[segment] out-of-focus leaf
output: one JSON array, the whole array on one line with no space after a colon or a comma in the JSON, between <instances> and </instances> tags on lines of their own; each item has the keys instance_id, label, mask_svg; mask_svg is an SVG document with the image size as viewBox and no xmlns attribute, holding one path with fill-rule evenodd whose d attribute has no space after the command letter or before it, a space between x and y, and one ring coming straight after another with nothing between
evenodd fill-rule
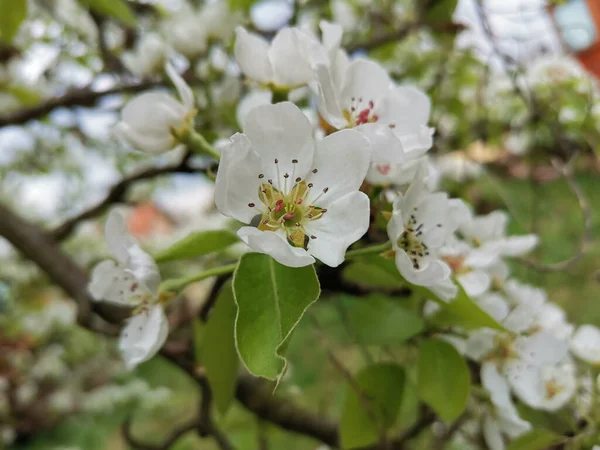
<instances>
[{"instance_id":1,"label":"out-of-focus leaf","mask_svg":"<svg viewBox=\"0 0 600 450\"><path fill-rule=\"evenodd\" d=\"M366 288L370 288L387 289L392 290L407 287L407 284L399 273L393 260L377 256L365 257L358 261L352 263L344 270L343 275L344 280L350 283Z\"/></svg>"},{"instance_id":2,"label":"out-of-focus leaf","mask_svg":"<svg viewBox=\"0 0 600 450\"><path fill-rule=\"evenodd\" d=\"M446 422L451 422L457 419L466 407L470 386L470 373L465 360L450 343L437 339L431 339L421 344L418 365L417 385L420 397Z\"/></svg>"},{"instance_id":3,"label":"out-of-focus leaf","mask_svg":"<svg viewBox=\"0 0 600 450\"><path fill-rule=\"evenodd\" d=\"M31 106L39 103L41 99L40 95L35 91L22 86L9 86L4 89L16 98L24 106Z\"/></svg>"},{"instance_id":4,"label":"out-of-focus leaf","mask_svg":"<svg viewBox=\"0 0 600 450\"><path fill-rule=\"evenodd\" d=\"M27 17L28 9L28 4L27 0L0 0L0 43L10 44L18 31L21 24Z\"/></svg>"},{"instance_id":5,"label":"out-of-focus leaf","mask_svg":"<svg viewBox=\"0 0 600 450\"><path fill-rule=\"evenodd\" d=\"M137 23L137 19L135 15L124 0L78 0L81 4L100 14L111 17L125 24L134 27Z\"/></svg>"},{"instance_id":6,"label":"out-of-focus leaf","mask_svg":"<svg viewBox=\"0 0 600 450\"><path fill-rule=\"evenodd\" d=\"M208 230L190 234L166 249L161 251L155 255L156 262L163 262L175 260L188 259L223 250L240 240L236 234L228 230Z\"/></svg>"},{"instance_id":7,"label":"out-of-focus leaf","mask_svg":"<svg viewBox=\"0 0 600 450\"><path fill-rule=\"evenodd\" d=\"M248 253L243 255L235 272L233 282L233 290L238 309L235 328L237 350L246 367L252 374L270 379L277 379L283 372L287 362L283 354L285 347L294 329L308 308L320 296L320 285L313 266L291 268L280 264L266 254Z\"/></svg>"},{"instance_id":8,"label":"out-of-focus leaf","mask_svg":"<svg viewBox=\"0 0 600 450\"><path fill-rule=\"evenodd\" d=\"M533 430L522 435L510 443L507 450L543 450L560 442L562 438L551 431L537 429L539 430Z\"/></svg>"},{"instance_id":9,"label":"out-of-focus leaf","mask_svg":"<svg viewBox=\"0 0 600 450\"><path fill-rule=\"evenodd\" d=\"M231 282L227 282L223 287L217 299L216 304L205 326L200 355L213 393L216 405L221 413L225 414L234 398L238 368L238 357L235 346L234 330L236 307Z\"/></svg>"},{"instance_id":10,"label":"out-of-focus leaf","mask_svg":"<svg viewBox=\"0 0 600 450\"><path fill-rule=\"evenodd\" d=\"M430 5L425 12L424 20L428 24L446 24L451 23L453 14L458 4L458 0L431 0Z\"/></svg>"},{"instance_id":11,"label":"out-of-focus leaf","mask_svg":"<svg viewBox=\"0 0 600 450\"><path fill-rule=\"evenodd\" d=\"M378 363L362 369L355 377L356 383L361 395L359 396L354 386L347 386L342 407L340 426L340 435L342 448L347 449L366 447L377 442L380 436L380 430L385 430L393 425L397 417L402 401L405 382L405 372L401 366L390 363Z\"/></svg>"},{"instance_id":12,"label":"out-of-focus leaf","mask_svg":"<svg viewBox=\"0 0 600 450\"><path fill-rule=\"evenodd\" d=\"M424 321L419 315L403 307L399 303L388 297L381 295L372 295L362 298L345 297L343 303L350 327L358 344L367 345L391 345L400 343L421 332L424 327Z\"/></svg>"}]
</instances>

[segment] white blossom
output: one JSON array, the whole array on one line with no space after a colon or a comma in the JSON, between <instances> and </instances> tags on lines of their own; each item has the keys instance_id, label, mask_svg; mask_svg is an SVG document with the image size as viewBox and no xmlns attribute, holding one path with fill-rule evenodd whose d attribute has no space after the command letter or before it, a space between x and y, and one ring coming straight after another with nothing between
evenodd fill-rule
<instances>
[{"instance_id":1,"label":"white blossom","mask_svg":"<svg viewBox=\"0 0 600 450\"><path fill-rule=\"evenodd\" d=\"M132 367L151 358L163 346L168 334L168 323L159 299L160 274L154 260L140 248L137 242L128 232L123 218L119 212L111 211L105 225L105 233L107 244L117 261L106 260L98 264L93 270L89 287L89 292L95 300L131 306L135 307L134 314L122 331L119 340L119 348L127 366Z\"/></svg>"},{"instance_id":2,"label":"white blossom","mask_svg":"<svg viewBox=\"0 0 600 450\"><path fill-rule=\"evenodd\" d=\"M167 61L170 50L168 46L162 38L157 33L149 33L142 36L137 42L134 50L124 54L122 58L125 65L132 73L140 77L144 77L155 74L161 71Z\"/></svg>"},{"instance_id":3,"label":"white blossom","mask_svg":"<svg viewBox=\"0 0 600 450\"><path fill-rule=\"evenodd\" d=\"M250 32L239 26L236 31L235 56L241 71L249 78L262 84L280 89L287 90L304 85L314 78L312 67L316 62L328 63L326 51L318 40L311 34L297 28L284 28L277 32L271 44L260 36Z\"/></svg>"},{"instance_id":4,"label":"white blossom","mask_svg":"<svg viewBox=\"0 0 600 450\"><path fill-rule=\"evenodd\" d=\"M570 342L571 351L580 359L590 364L596 365L600 365L600 330L596 327L592 325L584 325L579 327L573 336Z\"/></svg>"},{"instance_id":5,"label":"white blossom","mask_svg":"<svg viewBox=\"0 0 600 450\"><path fill-rule=\"evenodd\" d=\"M400 195L393 204L393 214L388 224L387 231L395 252L395 262L400 273L410 282L417 285L428 287L443 299L448 300L456 296L457 289L450 277L452 272L448 264L441 259L439 251L459 225L462 215L466 214L466 209L461 200L450 200L446 194L441 192L431 193L425 188L422 172L418 172L413 182L409 187L405 195Z\"/></svg>"},{"instance_id":6,"label":"white blossom","mask_svg":"<svg viewBox=\"0 0 600 450\"><path fill-rule=\"evenodd\" d=\"M483 169L482 165L472 159L465 153L461 151L453 151L439 156L436 160L437 167L441 174L442 178L446 178L459 183L464 182L470 179L476 179L483 173Z\"/></svg>"},{"instance_id":7,"label":"white blossom","mask_svg":"<svg viewBox=\"0 0 600 450\"><path fill-rule=\"evenodd\" d=\"M255 107L247 116L243 133L232 136L230 146L223 150L216 182L215 202L221 213L253 226L242 227L238 234L253 250L270 255L280 263L292 267L305 266L314 263L314 256L329 266L338 266L343 261L346 248L367 232L369 221L369 198L358 190L366 173L369 161L368 142L357 132L348 129L316 142L313 138L313 128L301 110L290 102Z\"/></svg>"},{"instance_id":8,"label":"white blossom","mask_svg":"<svg viewBox=\"0 0 600 450\"><path fill-rule=\"evenodd\" d=\"M115 127L115 133L136 149L149 153L154 154L181 148L177 140L172 133L172 129L188 126L195 114L194 103L194 96L192 90L170 64L166 64L166 72L178 91L179 99L163 92L149 92L141 94L135 97L126 104L121 113L121 120Z\"/></svg>"},{"instance_id":9,"label":"white blossom","mask_svg":"<svg viewBox=\"0 0 600 450\"><path fill-rule=\"evenodd\" d=\"M424 155L431 146L433 130L427 126L431 107L429 97L415 87L394 85L385 69L373 61L359 59L348 64L343 72L336 71L337 64L319 64L315 65L316 82L309 84L318 97L318 109L321 116L331 129L356 128L368 138L372 148L372 162L381 166L405 163Z\"/></svg>"}]
</instances>

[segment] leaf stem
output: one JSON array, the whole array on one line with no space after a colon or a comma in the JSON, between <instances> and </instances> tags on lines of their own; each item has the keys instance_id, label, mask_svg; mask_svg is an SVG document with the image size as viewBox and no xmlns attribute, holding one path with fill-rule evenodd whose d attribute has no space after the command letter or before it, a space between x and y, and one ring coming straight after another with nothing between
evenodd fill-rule
<instances>
[{"instance_id":1,"label":"leaf stem","mask_svg":"<svg viewBox=\"0 0 600 450\"><path fill-rule=\"evenodd\" d=\"M387 243L370 246L349 251L346 254L346 259L351 259L353 258L371 254L379 254L384 252L392 248L392 244L390 240Z\"/></svg>"},{"instance_id":2,"label":"leaf stem","mask_svg":"<svg viewBox=\"0 0 600 450\"><path fill-rule=\"evenodd\" d=\"M233 273L237 266L237 262L231 264L213 268L189 277L167 280L161 284L161 291L178 292L185 288L188 284L206 279L211 277Z\"/></svg>"}]
</instances>

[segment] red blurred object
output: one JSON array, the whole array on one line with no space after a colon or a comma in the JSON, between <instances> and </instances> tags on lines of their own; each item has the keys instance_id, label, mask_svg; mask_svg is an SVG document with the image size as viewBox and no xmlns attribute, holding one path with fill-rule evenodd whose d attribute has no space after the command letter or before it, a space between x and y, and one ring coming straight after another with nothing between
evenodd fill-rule
<instances>
[{"instance_id":1,"label":"red blurred object","mask_svg":"<svg viewBox=\"0 0 600 450\"><path fill-rule=\"evenodd\" d=\"M174 221L164 213L152 202L147 202L139 205L134 208L128 218L127 223L128 231L134 236L141 239L153 237L159 235L165 235L171 232L175 225Z\"/></svg>"},{"instance_id":2,"label":"red blurred object","mask_svg":"<svg viewBox=\"0 0 600 450\"><path fill-rule=\"evenodd\" d=\"M585 68L600 79L600 0L570 0L564 4L556 6L550 6L549 10L564 47L574 54Z\"/></svg>"}]
</instances>

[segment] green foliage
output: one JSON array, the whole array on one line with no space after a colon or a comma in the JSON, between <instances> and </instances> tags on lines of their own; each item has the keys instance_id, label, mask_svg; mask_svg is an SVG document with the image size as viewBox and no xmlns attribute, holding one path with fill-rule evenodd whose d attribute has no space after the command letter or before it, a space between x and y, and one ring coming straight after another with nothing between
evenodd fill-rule
<instances>
[{"instance_id":1,"label":"green foliage","mask_svg":"<svg viewBox=\"0 0 600 450\"><path fill-rule=\"evenodd\" d=\"M371 288L388 290L399 289L407 286L407 284L399 273L393 260L377 256L369 256L353 262L344 270L343 275L344 280L350 283L366 288Z\"/></svg>"},{"instance_id":2,"label":"green foliage","mask_svg":"<svg viewBox=\"0 0 600 450\"><path fill-rule=\"evenodd\" d=\"M437 339L431 339L421 344L418 365L417 385L420 397L433 408L436 413L447 423L456 420L466 407L470 386L470 375L468 367L464 359L450 343Z\"/></svg>"},{"instance_id":3,"label":"green foliage","mask_svg":"<svg viewBox=\"0 0 600 450\"><path fill-rule=\"evenodd\" d=\"M533 430L522 435L510 443L507 450L543 450L558 443L563 439L561 437L550 431L546 430Z\"/></svg>"},{"instance_id":4,"label":"green foliage","mask_svg":"<svg viewBox=\"0 0 600 450\"><path fill-rule=\"evenodd\" d=\"M344 298L344 305L350 327L358 344L367 345L391 345L401 343L413 336L419 334L424 328L424 321L418 314L402 306L392 299L383 295L374 294L364 298Z\"/></svg>"},{"instance_id":5,"label":"green foliage","mask_svg":"<svg viewBox=\"0 0 600 450\"><path fill-rule=\"evenodd\" d=\"M235 346L234 332L236 309L231 283L227 282L222 289L217 299L216 304L207 322L204 332L201 356L217 407L221 413L225 414L234 398L238 371L238 358Z\"/></svg>"},{"instance_id":6,"label":"green foliage","mask_svg":"<svg viewBox=\"0 0 600 450\"><path fill-rule=\"evenodd\" d=\"M194 258L211 253L223 250L240 240L236 234L228 230L222 230L211 230L196 232L190 234L181 240L164 250L155 255L155 261L160 262Z\"/></svg>"},{"instance_id":7,"label":"green foliage","mask_svg":"<svg viewBox=\"0 0 600 450\"><path fill-rule=\"evenodd\" d=\"M453 14L458 4L458 0L432 0L424 15L425 23L432 24L447 24L451 22Z\"/></svg>"},{"instance_id":8,"label":"green foliage","mask_svg":"<svg viewBox=\"0 0 600 450\"><path fill-rule=\"evenodd\" d=\"M505 329L498 322L471 300L462 287L458 284L459 290L457 297L448 303L439 301L443 309L435 315L431 320L435 325L442 326L454 326L469 329L475 329L485 327L502 331Z\"/></svg>"},{"instance_id":9,"label":"green foliage","mask_svg":"<svg viewBox=\"0 0 600 450\"><path fill-rule=\"evenodd\" d=\"M403 368L395 364L387 363L378 363L365 368L356 375L354 385L347 385L342 408L340 427L340 435L342 448L347 449L364 447L376 443L395 422L402 402L405 380L405 373Z\"/></svg>"},{"instance_id":10,"label":"green foliage","mask_svg":"<svg viewBox=\"0 0 600 450\"><path fill-rule=\"evenodd\" d=\"M316 301L320 293L319 282L313 266L294 268L281 265L267 255L255 253L247 253L241 258L233 280L233 289L238 309L235 328L236 344L239 355L246 367L252 374L270 379L277 379L283 372L286 366L286 360L283 355L284 348L297 324L309 306Z\"/></svg>"},{"instance_id":11,"label":"green foliage","mask_svg":"<svg viewBox=\"0 0 600 450\"><path fill-rule=\"evenodd\" d=\"M121 22L126 25L132 26L136 26L137 20L135 15L124 0L78 0L81 4L90 8L91 10L103 15L109 16Z\"/></svg>"},{"instance_id":12,"label":"green foliage","mask_svg":"<svg viewBox=\"0 0 600 450\"><path fill-rule=\"evenodd\" d=\"M18 31L21 24L27 17L28 9L27 0L0 0L0 43L10 44L14 37Z\"/></svg>"},{"instance_id":13,"label":"green foliage","mask_svg":"<svg viewBox=\"0 0 600 450\"><path fill-rule=\"evenodd\" d=\"M236 11L241 11L248 12L252 6L254 2L254 0L227 0L228 5L231 10Z\"/></svg>"}]
</instances>

